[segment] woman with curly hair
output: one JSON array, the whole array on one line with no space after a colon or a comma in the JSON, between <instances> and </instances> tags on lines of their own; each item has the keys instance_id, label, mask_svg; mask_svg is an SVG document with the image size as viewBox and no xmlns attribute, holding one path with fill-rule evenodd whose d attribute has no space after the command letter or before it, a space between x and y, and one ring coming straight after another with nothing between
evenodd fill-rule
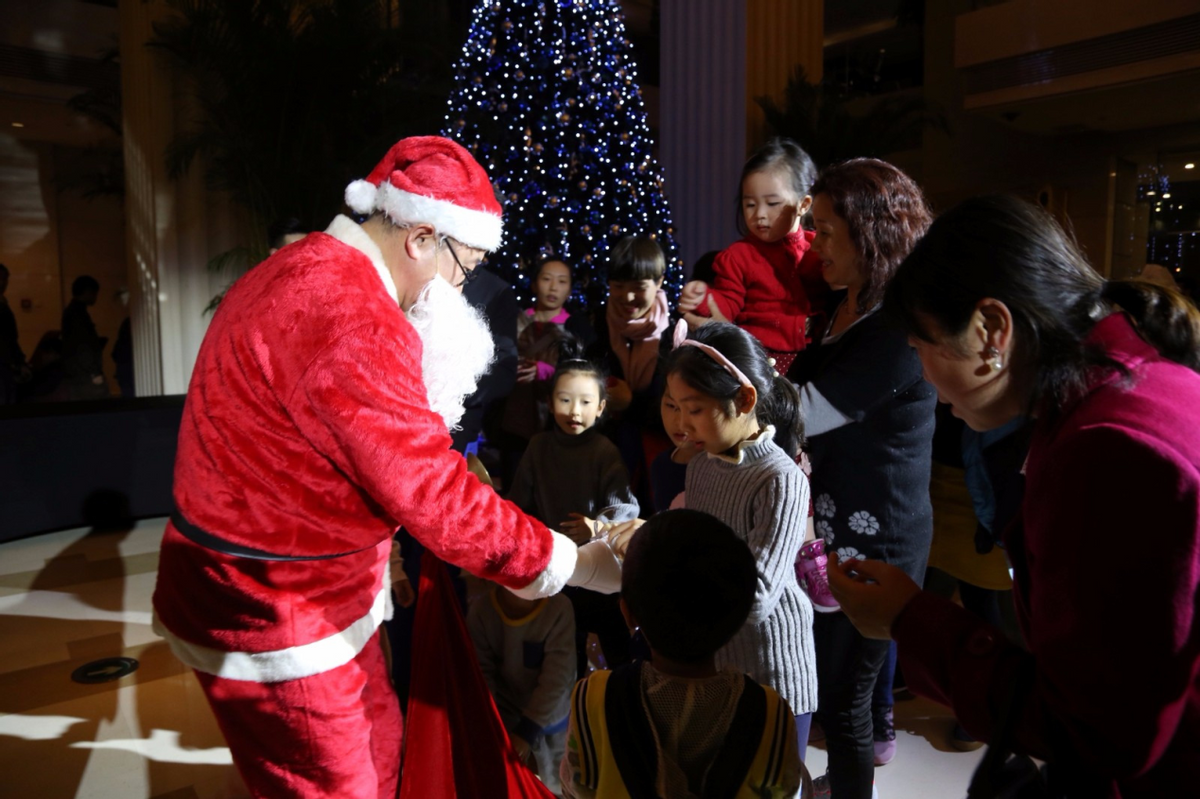
<instances>
[{"instance_id":1,"label":"woman with curly hair","mask_svg":"<svg viewBox=\"0 0 1200 799\"><path fill-rule=\"evenodd\" d=\"M885 324L878 311L889 279L932 220L921 190L895 166L875 159L856 159L824 169L813 187L814 250L821 259L823 279L835 290L827 330L814 332L814 346L802 353L788 375L799 384L811 463L816 532L828 552L837 552L842 560L871 557L897 566L917 582L923 580L932 534L932 513L929 496L935 391L922 377L921 364L902 332ZM817 614L813 624L820 700L816 718L826 733L829 765L827 783L835 799L870 799L874 770L874 733L885 735L891 731L890 705L872 715L872 693L888 653L888 642L865 639L838 608L813 561L824 561L820 546L804 548L798 568L804 573Z\"/></svg>"}]
</instances>

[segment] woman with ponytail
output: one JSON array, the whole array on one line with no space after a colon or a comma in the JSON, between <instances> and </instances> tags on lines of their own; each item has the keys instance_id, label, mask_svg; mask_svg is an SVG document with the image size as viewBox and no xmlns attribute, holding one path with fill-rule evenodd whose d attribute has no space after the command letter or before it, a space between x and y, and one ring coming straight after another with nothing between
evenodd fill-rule
<instances>
[{"instance_id":1,"label":"woman with ponytail","mask_svg":"<svg viewBox=\"0 0 1200 799\"><path fill-rule=\"evenodd\" d=\"M1200 782L1200 376L1200 314L1174 291L1143 282L1102 280L1056 223L1040 209L1011 197L971 199L942 216L904 262L887 289L884 312L907 330L928 378L957 415L976 431L995 429L1024 413L1036 419L1027 465L1024 508L1003 535L1014 573L1014 594L1027 650L1009 644L1002 633L943 599L922 592L907 574L873 561L830 565L832 590L860 631L871 638L895 638L909 688L950 706L970 734L1046 761L1052 796L1155 797L1188 792Z\"/></svg>"}]
</instances>

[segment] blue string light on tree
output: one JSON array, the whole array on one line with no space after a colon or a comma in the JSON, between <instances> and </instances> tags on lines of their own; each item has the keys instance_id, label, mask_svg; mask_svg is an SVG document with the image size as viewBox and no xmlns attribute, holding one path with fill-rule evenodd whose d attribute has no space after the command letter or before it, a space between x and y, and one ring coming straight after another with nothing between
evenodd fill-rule
<instances>
[{"instance_id":1,"label":"blue string light on tree","mask_svg":"<svg viewBox=\"0 0 1200 799\"><path fill-rule=\"evenodd\" d=\"M580 291L588 303L599 303L606 294L605 257L612 245L624 235L639 234L656 237L669 264L665 286L673 302L681 289L683 272L660 168L652 154L652 144L631 47L617 0L484 0L475 7L466 45L456 67L455 87L450 96L444 134L461 142L487 168L505 205L505 240L500 250L487 258L489 267L511 282L521 301L529 300L528 271L543 255L559 256L575 265Z\"/></svg>"}]
</instances>

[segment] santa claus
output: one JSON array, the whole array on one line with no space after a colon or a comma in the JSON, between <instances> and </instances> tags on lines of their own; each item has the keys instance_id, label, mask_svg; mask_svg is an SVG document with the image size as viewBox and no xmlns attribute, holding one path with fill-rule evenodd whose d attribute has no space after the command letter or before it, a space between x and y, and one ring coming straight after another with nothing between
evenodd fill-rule
<instances>
[{"instance_id":1,"label":"santa claus","mask_svg":"<svg viewBox=\"0 0 1200 799\"><path fill-rule=\"evenodd\" d=\"M532 598L557 592L565 583L615 590L620 584L611 552L603 541L581 548L504 501L469 473L448 436L492 354L488 327L460 294L482 257L501 243L501 212L485 172L461 146L440 137L417 137L397 143L367 179L348 186L346 203L368 219L360 225L341 215L325 230L284 248L239 280L224 297L201 346L185 405L175 475L176 511L165 531L154 603L156 628L198 676L243 776L254 795L273 797L393 797L396 790L402 731L401 713L385 667L377 627L390 611L388 560L393 533L402 525L437 556Z\"/></svg>"}]
</instances>

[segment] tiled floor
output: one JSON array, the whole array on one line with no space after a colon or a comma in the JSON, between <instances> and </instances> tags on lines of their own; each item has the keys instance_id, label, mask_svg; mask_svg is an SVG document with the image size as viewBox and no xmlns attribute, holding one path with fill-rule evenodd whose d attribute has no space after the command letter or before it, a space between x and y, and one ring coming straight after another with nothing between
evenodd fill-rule
<instances>
[{"instance_id":1,"label":"tiled floor","mask_svg":"<svg viewBox=\"0 0 1200 799\"><path fill-rule=\"evenodd\" d=\"M142 522L130 531L88 535L86 530L65 531L0 545L0 799L56 799L61 796L94 799L237 797L246 796L210 711L192 674L180 665L150 629L151 600L163 520ZM979 755L952 752L944 742L952 723L945 710L920 699L897 705L899 748L895 762L877 771L877 786L882 799L960 799ZM69 679L73 670L90 661L111 656L130 656L141 662L138 671L115 682L84 686ZM807 762L814 775L824 772L825 752L812 747Z\"/></svg>"}]
</instances>

